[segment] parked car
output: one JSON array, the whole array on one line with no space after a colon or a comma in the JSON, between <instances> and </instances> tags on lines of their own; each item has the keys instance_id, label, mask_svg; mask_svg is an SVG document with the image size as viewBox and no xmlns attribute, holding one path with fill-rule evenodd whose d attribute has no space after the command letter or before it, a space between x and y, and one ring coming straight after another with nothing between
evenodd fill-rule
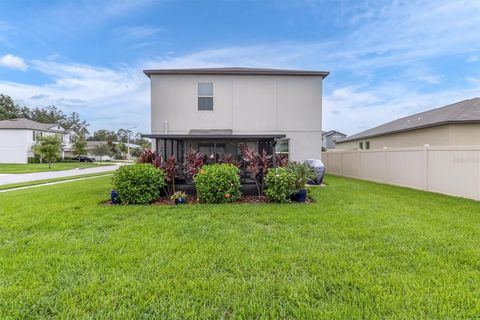
<instances>
[{"instance_id":1,"label":"parked car","mask_svg":"<svg viewBox=\"0 0 480 320\"><path fill-rule=\"evenodd\" d=\"M314 171L316 175L316 177L314 180L310 180L308 184L312 184L321 185L324 177L325 171L325 167L322 161L318 159L308 159L304 161L304 164L306 164L310 166Z\"/></svg>"},{"instance_id":2,"label":"parked car","mask_svg":"<svg viewBox=\"0 0 480 320\"><path fill-rule=\"evenodd\" d=\"M72 160L78 160L80 162L86 162L91 163L95 161L95 159L84 155L80 155L82 156L73 157Z\"/></svg>"}]
</instances>

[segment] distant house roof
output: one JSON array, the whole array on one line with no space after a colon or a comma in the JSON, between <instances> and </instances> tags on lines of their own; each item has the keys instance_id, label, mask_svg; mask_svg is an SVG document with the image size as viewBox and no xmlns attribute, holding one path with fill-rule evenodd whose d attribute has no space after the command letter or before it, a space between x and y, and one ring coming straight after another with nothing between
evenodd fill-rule
<instances>
[{"instance_id":1,"label":"distant house roof","mask_svg":"<svg viewBox=\"0 0 480 320\"><path fill-rule=\"evenodd\" d=\"M322 131L322 136L329 136L333 134L339 134L345 137L347 136L347 135L341 132L335 130L331 130L329 131Z\"/></svg>"},{"instance_id":2,"label":"distant house roof","mask_svg":"<svg viewBox=\"0 0 480 320\"><path fill-rule=\"evenodd\" d=\"M427 111L416 114L395 120L384 124L350 136L340 142L351 141L379 136L430 127L447 124L470 123L480 123L480 99L479 97L462 101L452 104Z\"/></svg>"},{"instance_id":3,"label":"distant house roof","mask_svg":"<svg viewBox=\"0 0 480 320\"><path fill-rule=\"evenodd\" d=\"M324 71L302 70L274 69L256 68L234 67L229 67L227 68L201 68L179 69L158 69L144 70L144 73L149 77L153 74L185 74L189 75L194 74L205 75L279 75L302 76L320 76L324 78L328 76L329 72Z\"/></svg>"},{"instance_id":4,"label":"distant house roof","mask_svg":"<svg viewBox=\"0 0 480 320\"><path fill-rule=\"evenodd\" d=\"M25 118L17 118L15 119L4 120L0 121L0 129L26 129L42 131L55 132L63 132L66 130L58 124L46 123L42 123ZM61 129L57 129L58 126Z\"/></svg>"}]
</instances>

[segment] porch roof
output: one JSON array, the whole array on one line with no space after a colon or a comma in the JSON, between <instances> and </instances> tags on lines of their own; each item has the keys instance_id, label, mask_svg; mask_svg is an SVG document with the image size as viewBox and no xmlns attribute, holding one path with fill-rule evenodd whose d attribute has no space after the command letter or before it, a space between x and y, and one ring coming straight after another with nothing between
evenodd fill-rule
<instances>
[{"instance_id":1,"label":"porch roof","mask_svg":"<svg viewBox=\"0 0 480 320\"><path fill-rule=\"evenodd\" d=\"M217 133L215 134L142 134L142 138L165 139L179 139L196 140L203 139L201 140L210 139L238 140L255 139L259 140L264 139L279 139L287 137L285 134L227 134Z\"/></svg>"}]
</instances>

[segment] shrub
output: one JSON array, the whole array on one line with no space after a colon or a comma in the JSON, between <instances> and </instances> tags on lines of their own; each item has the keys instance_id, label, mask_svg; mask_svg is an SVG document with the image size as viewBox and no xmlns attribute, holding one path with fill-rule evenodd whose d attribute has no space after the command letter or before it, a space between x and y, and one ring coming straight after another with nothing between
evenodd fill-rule
<instances>
[{"instance_id":1,"label":"shrub","mask_svg":"<svg viewBox=\"0 0 480 320\"><path fill-rule=\"evenodd\" d=\"M277 202L290 202L290 196L296 192L296 176L292 171L287 168L283 167L278 167L276 168L270 169L265 179L267 189L265 193L268 197Z\"/></svg>"},{"instance_id":2,"label":"shrub","mask_svg":"<svg viewBox=\"0 0 480 320\"><path fill-rule=\"evenodd\" d=\"M28 163L40 163L40 158L37 156L33 157L28 157L27 160Z\"/></svg>"},{"instance_id":3,"label":"shrub","mask_svg":"<svg viewBox=\"0 0 480 320\"><path fill-rule=\"evenodd\" d=\"M309 165L296 162L290 162L287 167L288 169L294 173L296 182L296 190L305 189L306 184L309 180L314 179L315 179L316 176L314 171Z\"/></svg>"},{"instance_id":4,"label":"shrub","mask_svg":"<svg viewBox=\"0 0 480 320\"><path fill-rule=\"evenodd\" d=\"M239 170L236 166L228 164L213 164L204 166L202 168L194 178L198 198L200 202L207 203L223 203L235 201L240 197L240 181Z\"/></svg>"},{"instance_id":5,"label":"shrub","mask_svg":"<svg viewBox=\"0 0 480 320\"><path fill-rule=\"evenodd\" d=\"M136 165L122 166L116 171L113 177L113 187L117 192L122 203L129 204L145 204L150 203L155 200L160 196L160 191L165 185L165 175L164 171L154 167L149 164L134 164Z\"/></svg>"}]
</instances>

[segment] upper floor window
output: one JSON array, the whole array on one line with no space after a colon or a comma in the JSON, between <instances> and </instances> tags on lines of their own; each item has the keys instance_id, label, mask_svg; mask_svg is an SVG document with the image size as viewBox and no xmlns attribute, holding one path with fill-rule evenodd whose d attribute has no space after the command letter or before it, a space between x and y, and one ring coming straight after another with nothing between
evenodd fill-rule
<instances>
[{"instance_id":1,"label":"upper floor window","mask_svg":"<svg viewBox=\"0 0 480 320\"><path fill-rule=\"evenodd\" d=\"M213 110L213 83L198 83L198 110Z\"/></svg>"},{"instance_id":2,"label":"upper floor window","mask_svg":"<svg viewBox=\"0 0 480 320\"><path fill-rule=\"evenodd\" d=\"M363 149L363 142L359 142L359 149Z\"/></svg>"},{"instance_id":3,"label":"upper floor window","mask_svg":"<svg viewBox=\"0 0 480 320\"><path fill-rule=\"evenodd\" d=\"M370 149L370 142L368 141L365 142L365 147L367 150Z\"/></svg>"},{"instance_id":4,"label":"upper floor window","mask_svg":"<svg viewBox=\"0 0 480 320\"><path fill-rule=\"evenodd\" d=\"M39 138L43 136L43 132L39 131L32 131L32 135L33 141L37 141Z\"/></svg>"}]
</instances>

